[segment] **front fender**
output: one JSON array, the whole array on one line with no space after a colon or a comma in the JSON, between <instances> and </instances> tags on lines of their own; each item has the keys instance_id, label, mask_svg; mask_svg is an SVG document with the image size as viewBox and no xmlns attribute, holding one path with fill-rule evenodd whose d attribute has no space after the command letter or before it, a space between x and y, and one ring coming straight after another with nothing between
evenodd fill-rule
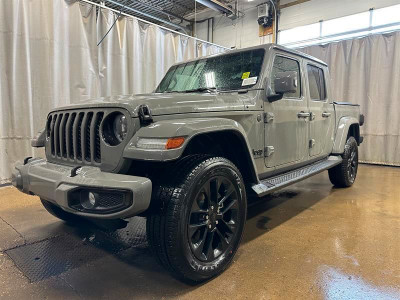
<instances>
[{"instance_id":1,"label":"front fender","mask_svg":"<svg viewBox=\"0 0 400 300\"><path fill-rule=\"evenodd\" d=\"M181 157L186 147L195 136L206 133L226 131L234 131L240 138L245 146L249 161L250 163L251 160L253 172L256 170L255 165L250 146L245 130L239 123L231 119L219 118L193 118L189 119L179 119L159 121L138 130L126 147L123 154L124 158L139 160L154 161L166 161L175 160ZM164 138L181 137L185 137L185 142L180 148L167 150L160 150L137 148L136 145L139 138Z\"/></svg>"},{"instance_id":2,"label":"front fender","mask_svg":"<svg viewBox=\"0 0 400 300\"><path fill-rule=\"evenodd\" d=\"M354 124L359 124L359 120L358 120L354 117L342 117L339 121L336 133L333 149L332 153L335 154L342 154L344 151L345 146L350 126Z\"/></svg>"}]
</instances>

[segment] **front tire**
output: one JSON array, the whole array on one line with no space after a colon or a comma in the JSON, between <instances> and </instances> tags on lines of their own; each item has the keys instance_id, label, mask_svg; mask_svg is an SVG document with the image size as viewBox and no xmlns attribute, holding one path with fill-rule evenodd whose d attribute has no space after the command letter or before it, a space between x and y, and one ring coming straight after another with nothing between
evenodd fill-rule
<instances>
[{"instance_id":1,"label":"front tire","mask_svg":"<svg viewBox=\"0 0 400 300\"><path fill-rule=\"evenodd\" d=\"M350 187L355 181L358 169L358 145L354 137L350 136L346 143L344 152L342 156L343 160L342 163L328 170L329 174L329 178L332 184L337 187Z\"/></svg>"},{"instance_id":2,"label":"front tire","mask_svg":"<svg viewBox=\"0 0 400 300\"><path fill-rule=\"evenodd\" d=\"M200 155L194 155L185 158L177 164L173 170L168 174L169 183L164 182L155 188L153 194L161 209L154 209L147 219L147 233L150 247L160 263L179 278L187 282L194 283L205 281L216 276L225 270L232 261L240 243L246 218L247 202L244 183L240 172L234 164L225 158Z\"/></svg>"}]
</instances>

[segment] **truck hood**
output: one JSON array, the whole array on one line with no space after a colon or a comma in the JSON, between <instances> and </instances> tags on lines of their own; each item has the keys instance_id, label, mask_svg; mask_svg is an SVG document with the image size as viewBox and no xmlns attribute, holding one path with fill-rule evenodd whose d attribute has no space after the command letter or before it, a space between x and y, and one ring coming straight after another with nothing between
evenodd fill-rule
<instances>
[{"instance_id":1,"label":"truck hood","mask_svg":"<svg viewBox=\"0 0 400 300\"><path fill-rule=\"evenodd\" d=\"M122 107L130 111L133 117L138 117L138 107L143 104L148 105L151 110L153 116L171 114L198 113L202 112L221 111L244 110L244 98L248 99L249 95L235 93L222 93L218 94L204 93L158 93L131 95L103 97L95 100L85 101L78 104L73 104L55 109L54 111L69 109L85 108L92 107Z\"/></svg>"}]
</instances>

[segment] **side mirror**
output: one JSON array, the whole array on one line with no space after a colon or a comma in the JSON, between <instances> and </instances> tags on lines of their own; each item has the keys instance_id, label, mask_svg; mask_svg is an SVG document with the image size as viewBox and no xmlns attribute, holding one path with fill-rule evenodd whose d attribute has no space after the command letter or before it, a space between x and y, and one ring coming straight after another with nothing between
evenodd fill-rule
<instances>
[{"instance_id":1,"label":"side mirror","mask_svg":"<svg viewBox=\"0 0 400 300\"><path fill-rule=\"evenodd\" d=\"M297 91L298 82L297 81L297 72L293 71L288 71L286 72L278 72L275 77L274 81L274 85L275 93L268 96L268 101L271 102L277 101L283 98L284 93L293 93Z\"/></svg>"}]
</instances>

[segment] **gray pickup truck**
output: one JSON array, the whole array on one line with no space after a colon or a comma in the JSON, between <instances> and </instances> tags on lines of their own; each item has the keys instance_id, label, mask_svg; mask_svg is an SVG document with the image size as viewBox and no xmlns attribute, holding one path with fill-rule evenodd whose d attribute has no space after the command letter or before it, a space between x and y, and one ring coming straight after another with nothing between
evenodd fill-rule
<instances>
[{"instance_id":1,"label":"gray pickup truck","mask_svg":"<svg viewBox=\"0 0 400 300\"><path fill-rule=\"evenodd\" d=\"M150 248L159 262L183 281L200 282L218 275L231 263L240 243L246 219L247 199L251 196L261 197L327 169L333 186L350 187L355 181L358 165L358 147L362 141L360 126L365 122L358 105L333 101L328 69L325 63L308 55L279 46L268 44L197 59L173 65L152 94L109 97L55 109L48 114L46 127L32 142L32 147L45 147L46 159L28 157L16 164L13 176L13 185L25 193L39 196L45 208L56 217L71 223L80 218L103 219L125 219L138 215L147 217L147 235Z\"/></svg>"}]
</instances>

